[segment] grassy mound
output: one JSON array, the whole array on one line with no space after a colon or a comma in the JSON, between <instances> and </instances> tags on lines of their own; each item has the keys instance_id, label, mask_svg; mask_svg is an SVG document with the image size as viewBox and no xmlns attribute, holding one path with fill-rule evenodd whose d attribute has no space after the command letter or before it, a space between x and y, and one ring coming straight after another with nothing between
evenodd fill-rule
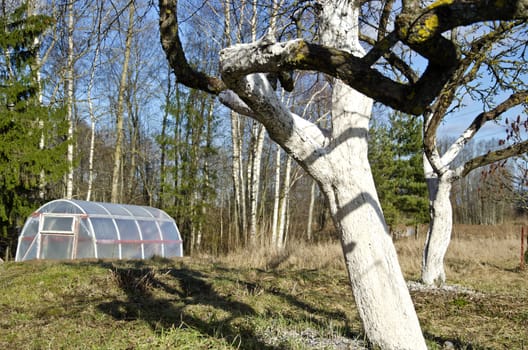
<instances>
[{"instance_id":1,"label":"grassy mound","mask_svg":"<svg viewBox=\"0 0 528 350\"><path fill-rule=\"evenodd\" d=\"M361 324L357 315L337 244L305 245L297 244L295 249L277 255L266 252L241 252L223 258L199 257L173 260L159 259L143 261L9 262L0 264L0 349L357 349L364 346ZM461 288L430 289L413 286L411 293L430 347L438 350L447 340L461 349L520 349L528 347L528 272L517 269L519 252L514 236L493 236L477 238L473 235L455 235L447 261L448 282ZM411 238L396 242L405 275L411 280L417 280L422 241Z\"/></svg>"}]
</instances>

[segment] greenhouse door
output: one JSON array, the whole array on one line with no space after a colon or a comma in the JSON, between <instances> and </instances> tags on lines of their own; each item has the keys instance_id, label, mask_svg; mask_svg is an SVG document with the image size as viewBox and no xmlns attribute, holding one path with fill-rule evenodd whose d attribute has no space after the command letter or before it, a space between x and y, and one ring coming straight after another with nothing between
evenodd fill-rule
<instances>
[{"instance_id":1,"label":"greenhouse door","mask_svg":"<svg viewBox=\"0 0 528 350\"><path fill-rule=\"evenodd\" d=\"M74 246L76 243L76 234L75 230L78 217L70 215L44 214L40 223L41 225L40 232L41 236L39 256L37 257L40 259L70 259L74 258L73 254L75 250Z\"/></svg>"}]
</instances>

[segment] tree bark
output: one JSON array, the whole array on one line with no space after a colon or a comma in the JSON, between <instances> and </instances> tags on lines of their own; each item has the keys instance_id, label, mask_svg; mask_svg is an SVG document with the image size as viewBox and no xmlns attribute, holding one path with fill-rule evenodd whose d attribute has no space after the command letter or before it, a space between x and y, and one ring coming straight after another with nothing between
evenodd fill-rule
<instances>
[{"instance_id":1,"label":"tree bark","mask_svg":"<svg viewBox=\"0 0 528 350\"><path fill-rule=\"evenodd\" d=\"M264 127L259 123L253 120L252 132L252 141L250 144L250 161L248 165L249 181L248 185L249 205L249 241L250 245L255 245L258 234L258 216L257 218L260 184L261 162L264 139Z\"/></svg>"},{"instance_id":2,"label":"tree bark","mask_svg":"<svg viewBox=\"0 0 528 350\"><path fill-rule=\"evenodd\" d=\"M284 175L284 179L282 183L282 188L280 198L280 212L278 226L277 245L276 245L279 250L284 249L286 243L287 231L288 228L287 223L287 219L289 203L289 194L291 182L291 158L287 157L285 166Z\"/></svg>"},{"instance_id":3,"label":"tree bark","mask_svg":"<svg viewBox=\"0 0 528 350\"><path fill-rule=\"evenodd\" d=\"M133 1L129 5L129 20L126 33L124 57L119 88L116 114L116 144L114 154L114 162L112 179L111 200L112 203L116 203L120 201L120 182L122 165L123 149L122 149L124 126L124 98L128 74L128 68L131 50L134 22L135 6Z\"/></svg>"},{"instance_id":4,"label":"tree bark","mask_svg":"<svg viewBox=\"0 0 528 350\"><path fill-rule=\"evenodd\" d=\"M236 235L237 240L241 237L245 237L247 224L246 223L246 208L244 178L242 170L242 166L241 147L242 149L241 129L240 122L242 117L232 110L231 115L231 133L233 153L232 168L232 172L234 196L234 210L237 234Z\"/></svg>"},{"instance_id":5,"label":"tree bark","mask_svg":"<svg viewBox=\"0 0 528 350\"><path fill-rule=\"evenodd\" d=\"M310 198L309 205L307 222L306 237L308 241L312 241L312 229L313 217L315 202L315 195L316 183L312 181L312 183L310 187Z\"/></svg>"},{"instance_id":6,"label":"tree bark","mask_svg":"<svg viewBox=\"0 0 528 350\"><path fill-rule=\"evenodd\" d=\"M435 285L439 286L444 284L446 280L444 265L444 259L450 242L452 229L452 206L450 200L450 196L452 185L451 176L452 172L447 172L439 176L435 174L426 158L424 158L424 164L426 180L428 187L429 199L430 221L423 253L422 264L422 282L427 285Z\"/></svg>"},{"instance_id":7,"label":"tree bark","mask_svg":"<svg viewBox=\"0 0 528 350\"><path fill-rule=\"evenodd\" d=\"M280 184L281 162L281 149L277 146L275 154L275 170L274 193L272 221L272 229L271 246L276 249L277 246L278 229L279 213L280 191Z\"/></svg>"},{"instance_id":8,"label":"tree bark","mask_svg":"<svg viewBox=\"0 0 528 350\"><path fill-rule=\"evenodd\" d=\"M74 2L69 2L67 6L68 17L67 30L68 43L67 56L66 87L67 109L68 131L67 161L68 165L68 172L66 175L66 189L65 198L70 199L73 197L73 155L74 149L73 145L74 121L74 47L74 40L73 36L74 30Z\"/></svg>"}]
</instances>

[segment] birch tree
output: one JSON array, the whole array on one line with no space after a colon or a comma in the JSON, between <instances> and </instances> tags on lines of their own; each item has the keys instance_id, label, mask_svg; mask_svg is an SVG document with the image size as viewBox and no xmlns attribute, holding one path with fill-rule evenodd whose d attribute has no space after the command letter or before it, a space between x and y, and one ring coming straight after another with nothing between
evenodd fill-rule
<instances>
[{"instance_id":1,"label":"birch tree","mask_svg":"<svg viewBox=\"0 0 528 350\"><path fill-rule=\"evenodd\" d=\"M66 106L68 125L68 142L67 161L69 166L69 170L66 176L66 189L65 198L70 199L73 197L73 175L74 169L73 165L74 151L74 145L73 141L74 133L74 85L75 69L74 36L74 2L70 1L66 6L67 18L67 23L66 27L67 35L67 62L65 80Z\"/></svg>"},{"instance_id":2,"label":"birch tree","mask_svg":"<svg viewBox=\"0 0 528 350\"><path fill-rule=\"evenodd\" d=\"M486 1L440 1L428 7L422 7L419 2L404 1L397 14L394 30L380 35L381 39L366 53L359 43L359 23L360 3L346 0L329 0L317 2L320 45L300 38L284 42L277 42L274 36L268 35L254 42L227 47L220 51L219 60L221 78L208 75L192 67L187 60L180 36L177 1L159 0L161 42L179 83L216 95L227 106L262 123L271 137L275 141L316 180L327 199L331 214L340 237L351 286L366 335L373 345L385 349L427 349L415 311L398 263L396 253L383 217L367 157L367 136L373 98L401 111L418 115L423 114L440 92L460 62L460 54L451 42L440 34L459 26L486 20L528 18L526 2L508 1L492 4ZM283 88L294 89L289 71L294 69L311 70L332 75L332 124L330 130L325 130L293 113L281 103L275 91L276 75ZM397 58L392 51L397 43L406 45L427 59L428 65L421 75L407 73L408 81L402 82L382 74L373 65L381 58ZM394 3L388 2L388 13ZM409 66L399 65L403 71Z\"/></svg>"},{"instance_id":3,"label":"birch tree","mask_svg":"<svg viewBox=\"0 0 528 350\"><path fill-rule=\"evenodd\" d=\"M114 160L112 176L111 202L116 203L120 200L121 192L120 179L122 175L123 140L124 128L125 91L128 78L128 69L131 52L132 40L134 32L135 8L133 0L129 5L128 18L128 24L126 32L123 63L119 85L116 109L116 142L114 156Z\"/></svg>"}]
</instances>

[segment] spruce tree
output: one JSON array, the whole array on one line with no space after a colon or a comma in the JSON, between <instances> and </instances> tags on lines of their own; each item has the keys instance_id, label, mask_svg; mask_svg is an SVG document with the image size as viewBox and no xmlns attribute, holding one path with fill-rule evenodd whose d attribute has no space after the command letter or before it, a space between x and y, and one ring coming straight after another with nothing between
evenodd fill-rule
<instances>
[{"instance_id":1,"label":"spruce tree","mask_svg":"<svg viewBox=\"0 0 528 350\"><path fill-rule=\"evenodd\" d=\"M386 123L374 122L371 127L371 132L369 140L369 157L375 182L377 186L381 204L387 223L391 226L401 224L407 225L427 222L428 218L427 189L424 177L422 158L422 124L418 118L405 115L401 113L395 113L390 115Z\"/></svg>"},{"instance_id":2,"label":"spruce tree","mask_svg":"<svg viewBox=\"0 0 528 350\"><path fill-rule=\"evenodd\" d=\"M27 216L41 204L44 199L42 193L45 181L49 184L59 179L67 168L64 160L65 150L64 136L66 129L64 114L60 108L52 108L41 104L39 97L41 87L37 79L36 55L39 49L35 44L35 38L41 35L52 23L52 19L41 15L27 16L27 5L22 5L9 14L4 11L0 17L0 254L4 256L13 254L16 243L18 230Z\"/></svg>"},{"instance_id":3,"label":"spruce tree","mask_svg":"<svg viewBox=\"0 0 528 350\"><path fill-rule=\"evenodd\" d=\"M428 221L428 204L427 187L423 167L423 152L422 123L421 119L398 112L391 115L389 119L391 126L391 137L395 155L396 171L394 176L398 181L395 205L399 208L403 224L423 223Z\"/></svg>"},{"instance_id":4,"label":"spruce tree","mask_svg":"<svg viewBox=\"0 0 528 350\"><path fill-rule=\"evenodd\" d=\"M374 120L370 128L369 141L369 158L375 183L378 190L378 194L387 224L391 226L399 222L399 212L396 206L396 200L395 198L398 179L394 178L395 170L396 166L394 150L392 143L389 124Z\"/></svg>"}]
</instances>

